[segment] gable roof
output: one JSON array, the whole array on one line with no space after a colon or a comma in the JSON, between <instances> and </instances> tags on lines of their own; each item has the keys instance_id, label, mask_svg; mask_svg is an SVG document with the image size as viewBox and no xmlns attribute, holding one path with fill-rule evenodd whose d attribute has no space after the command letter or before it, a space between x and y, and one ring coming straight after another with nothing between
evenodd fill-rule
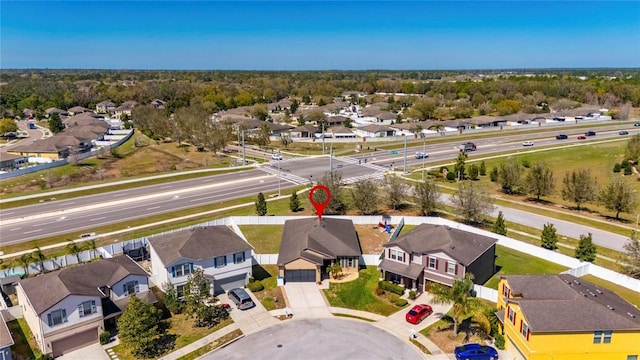
<instances>
[{"instance_id":1,"label":"gable roof","mask_svg":"<svg viewBox=\"0 0 640 360\"><path fill-rule=\"evenodd\" d=\"M291 130L293 132L304 132L315 133L319 132L319 129L316 127L312 125L304 124L306 125L299 126Z\"/></svg>"},{"instance_id":2,"label":"gable roof","mask_svg":"<svg viewBox=\"0 0 640 360\"><path fill-rule=\"evenodd\" d=\"M395 240L384 245L386 247L394 247L396 246L409 253L425 254L437 252L443 252L465 266L469 265L477 258L484 253L496 243L496 239L473 233L452 228L448 226L427 224L421 224L407 233L399 236Z\"/></svg>"},{"instance_id":3,"label":"gable roof","mask_svg":"<svg viewBox=\"0 0 640 360\"><path fill-rule=\"evenodd\" d=\"M65 298L71 295L82 295L104 297L98 288L104 286L112 286L129 275L135 275L150 276L128 256L118 256L63 269L22 280L19 283L37 314L41 314Z\"/></svg>"},{"instance_id":4,"label":"gable roof","mask_svg":"<svg viewBox=\"0 0 640 360\"><path fill-rule=\"evenodd\" d=\"M323 259L334 259L338 256L358 256L362 254L358 237L352 221L347 219L325 218L319 223L318 219L314 217L285 221L277 264L283 265L297 259L302 258L316 264L322 264Z\"/></svg>"},{"instance_id":5,"label":"gable roof","mask_svg":"<svg viewBox=\"0 0 640 360\"><path fill-rule=\"evenodd\" d=\"M327 132L330 132L334 134L354 134L353 131L343 126L333 126L328 129Z\"/></svg>"},{"instance_id":6,"label":"gable roof","mask_svg":"<svg viewBox=\"0 0 640 360\"><path fill-rule=\"evenodd\" d=\"M607 330L640 330L640 310L611 291L599 287L584 280L568 274L555 274L553 275L514 275L505 277L514 298L504 299L510 303L517 303L522 310L531 332L565 332Z\"/></svg>"},{"instance_id":7,"label":"gable roof","mask_svg":"<svg viewBox=\"0 0 640 360\"><path fill-rule=\"evenodd\" d=\"M368 125L361 127L357 128L359 129L368 132L374 133L381 132L396 131L385 125L370 124L372 125Z\"/></svg>"},{"instance_id":8,"label":"gable roof","mask_svg":"<svg viewBox=\"0 0 640 360\"><path fill-rule=\"evenodd\" d=\"M151 246L160 258L165 266L183 258L197 261L207 259L212 259L216 257L228 254L251 250L252 246L227 227L221 225L215 226L196 227L186 230L154 236L148 239Z\"/></svg>"}]
</instances>

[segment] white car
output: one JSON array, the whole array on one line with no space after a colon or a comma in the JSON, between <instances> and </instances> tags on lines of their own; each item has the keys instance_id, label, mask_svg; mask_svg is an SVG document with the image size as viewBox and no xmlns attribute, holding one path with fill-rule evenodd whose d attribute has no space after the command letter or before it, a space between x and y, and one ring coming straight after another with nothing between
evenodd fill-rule
<instances>
[{"instance_id":1,"label":"white car","mask_svg":"<svg viewBox=\"0 0 640 360\"><path fill-rule=\"evenodd\" d=\"M522 146L532 146L535 144L531 141L526 141L522 143Z\"/></svg>"},{"instance_id":2,"label":"white car","mask_svg":"<svg viewBox=\"0 0 640 360\"><path fill-rule=\"evenodd\" d=\"M272 160L282 160L283 158L281 154L279 153L275 153L271 155Z\"/></svg>"}]
</instances>

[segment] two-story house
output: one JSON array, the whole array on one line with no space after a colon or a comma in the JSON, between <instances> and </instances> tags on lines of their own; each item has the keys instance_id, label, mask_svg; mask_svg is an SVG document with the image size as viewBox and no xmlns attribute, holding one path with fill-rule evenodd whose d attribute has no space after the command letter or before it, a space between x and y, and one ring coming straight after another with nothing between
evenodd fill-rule
<instances>
[{"instance_id":1,"label":"two-story house","mask_svg":"<svg viewBox=\"0 0 640 360\"><path fill-rule=\"evenodd\" d=\"M611 291L599 287L587 281L568 274L555 274L553 275L510 275L501 278L498 290L498 317L502 325L506 348L515 360L557 359L562 360L585 359L606 359L637 360L640 356L640 310Z\"/></svg>"},{"instance_id":2,"label":"two-story house","mask_svg":"<svg viewBox=\"0 0 640 360\"><path fill-rule=\"evenodd\" d=\"M107 100L108 101L103 101L97 104L96 105L96 112L99 113L110 113L114 111L116 107L116 104L111 101Z\"/></svg>"},{"instance_id":3,"label":"two-story house","mask_svg":"<svg viewBox=\"0 0 640 360\"><path fill-rule=\"evenodd\" d=\"M451 286L455 279L462 279L468 271L474 275L474 283L482 284L495 273L495 249L496 239L442 225L421 224L405 234L401 235L384 245L383 258L379 266L382 278L403 285L407 288L419 291L427 291L430 281Z\"/></svg>"},{"instance_id":4,"label":"two-story house","mask_svg":"<svg viewBox=\"0 0 640 360\"><path fill-rule=\"evenodd\" d=\"M170 283L175 286L179 296L182 296L184 286L190 274L197 268L201 268L211 283L211 295L217 295L237 287L245 287L252 274L252 246L226 226L205 226L149 237L151 265L154 283L162 285Z\"/></svg>"},{"instance_id":5,"label":"two-story house","mask_svg":"<svg viewBox=\"0 0 640 360\"><path fill-rule=\"evenodd\" d=\"M156 300L148 285L149 274L130 258L126 256L118 256L72 267L21 280L16 287L18 301L26 321L40 350L45 354L51 354L55 357L99 341L99 334L107 329L115 329L115 320L125 309L131 295L135 294L145 302L152 303Z\"/></svg>"}]
</instances>

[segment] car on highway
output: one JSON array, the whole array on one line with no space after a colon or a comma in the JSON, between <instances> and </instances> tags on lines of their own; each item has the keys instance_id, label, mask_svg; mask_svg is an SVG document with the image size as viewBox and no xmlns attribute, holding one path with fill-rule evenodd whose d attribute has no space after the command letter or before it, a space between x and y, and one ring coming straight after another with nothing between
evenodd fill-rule
<instances>
[{"instance_id":1,"label":"car on highway","mask_svg":"<svg viewBox=\"0 0 640 360\"><path fill-rule=\"evenodd\" d=\"M636 127L640 127L640 122L637 122L633 125Z\"/></svg>"},{"instance_id":2,"label":"car on highway","mask_svg":"<svg viewBox=\"0 0 640 360\"><path fill-rule=\"evenodd\" d=\"M531 141L526 141L522 143L522 146L529 147L527 146L532 146L535 144Z\"/></svg>"},{"instance_id":3,"label":"car on highway","mask_svg":"<svg viewBox=\"0 0 640 360\"><path fill-rule=\"evenodd\" d=\"M476 145L472 142L468 142L461 145L461 149L465 151L476 151L477 149Z\"/></svg>"},{"instance_id":4,"label":"car on highway","mask_svg":"<svg viewBox=\"0 0 640 360\"><path fill-rule=\"evenodd\" d=\"M581 136L583 135L579 136L576 138L579 140L585 140L586 138L586 136Z\"/></svg>"},{"instance_id":5,"label":"car on highway","mask_svg":"<svg viewBox=\"0 0 640 360\"><path fill-rule=\"evenodd\" d=\"M628 131L624 130L622 131L621 132L620 130L619 135L628 135L629 133Z\"/></svg>"},{"instance_id":6,"label":"car on highway","mask_svg":"<svg viewBox=\"0 0 640 360\"><path fill-rule=\"evenodd\" d=\"M594 136L597 134L593 131L587 131L586 133L585 131L585 136Z\"/></svg>"},{"instance_id":7,"label":"car on highway","mask_svg":"<svg viewBox=\"0 0 640 360\"><path fill-rule=\"evenodd\" d=\"M282 160L283 158L281 154L279 153L275 153L271 155L271 159L274 160Z\"/></svg>"},{"instance_id":8,"label":"car on highway","mask_svg":"<svg viewBox=\"0 0 640 360\"><path fill-rule=\"evenodd\" d=\"M423 152L416 152L415 157L417 159L421 159L428 158L429 155Z\"/></svg>"},{"instance_id":9,"label":"car on highway","mask_svg":"<svg viewBox=\"0 0 640 360\"><path fill-rule=\"evenodd\" d=\"M390 153L392 155L398 155L398 151L395 150L391 150Z\"/></svg>"},{"instance_id":10,"label":"car on highway","mask_svg":"<svg viewBox=\"0 0 640 360\"><path fill-rule=\"evenodd\" d=\"M456 347L454 350L455 358L458 360L498 360L498 353L496 349L492 347L478 344L479 343L469 343Z\"/></svg>"},{"instance_id":11,"label":"car on highway","mask_svg":"<svg viewBox=\"0 0 640 360\"><path fill-rule=\"evenodd\" d=\"M568 136L565 134L560 134L556 136L556 139L559 140L568 139Z\"/></svg>"},{"instance_id":12,"label":"car on highway","mask_svg":"<svg viewBox=\"0 0 640 360\"><path fill-rule=\"evenodd\" d=\"M424 304L415 305L405 316L406 321L412 324L417 324L433 313L431 306Z\"/></svg>"}]
</instances>

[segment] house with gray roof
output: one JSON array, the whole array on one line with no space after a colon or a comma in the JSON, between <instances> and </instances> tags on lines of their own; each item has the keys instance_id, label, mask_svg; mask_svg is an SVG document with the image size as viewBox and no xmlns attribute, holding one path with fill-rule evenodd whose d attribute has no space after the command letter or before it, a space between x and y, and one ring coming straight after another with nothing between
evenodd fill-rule
<instances>
[{"instance_id":1,"label":"house with gray roof","mask_svg":"<svg viewBox=\"0 0 640 360\"><path fill-rule=\"evenodd\" d=\"M7 360L11 360L12 358L11 345L12 347L15 343L6 323L6 321L0 311L0 359Z\"/></svg>"},{"instance_id":2,"label":"house with gray roof","mask_svg":"<svg viewBox=\"0 0 640 360\"><path fill-rule=\"evenodd\" d=\"M363 127L357 127L355 131L356 135L363 137L383 137L394 136L396 133L396 131L388 126L384 125L370 124L372 125L361 126Z\"/></svg>"},{"instance_id":3,"label":"house with gray roof","mask_svg":"<svg viewBox=\"0 0 640 360\"><path fill-rule=\"evenodd\" d=\"M86 112L92 112L92 110L84 107L82 106L75 106L68 109L69 116L70 115L77 115Z\"/></svg>"},{"instance_id":4,"label":"house with gray roof","mask_svg":"<svg viewBox=\"0 0 640 360\"><path fill-rule=\"evenodd\" d=\"M324 218L320 221L316 217L291 220L287 220L284 225L283 233L277 261L280 275L284 277L285 282L319 282L328 276L327 267L333 263L340 264L344 272L357 271L362 253L358 236L352 221L347 219Z\"/></svg>"},{"instance_id":5,"label":"house with gray roof","mask_svg":"<svg viewBox=\"0 0 640 360\"><path fill-rule=\"evenodd\" d=\"M109 113L114 111L117 105L113 102L108 100L107 101L103 101L96 104L96 112L99 113Z\"/></svg>"},{"instance_id":6,"label":"house with gray roof","mask_svg":"<svg viewBox=\"0 0 640 360\"><path fill-rule=\"evenodd\" d=\"M321 133L320 129L314 126L309 124L304 124L306 125L299 126L295 128L291 129L290 133L293 138L313 138L316 134Z\"/></svg>"},{"instance_id":7,"label":"house with gray roof","mask_svg":"<svg viewBox=\"0 0 640 360\"><path fill-rule=\"evenodd\" d=\"M496 239L442 225L422 224L385 244L379 269L384 279L403 285L407 288L422 291L428 290L429 283L434 282L452 286L454 279L462 279L468 271L473 274L475 283L481 284L487 281L495 272L495 249Z\"/></svg>"},{"instance_id":8,"label":"house with gray roof","mask_svg":"<svg viewBox=\"0 0 640 360\"><path fill-rule=\"evenodd\" d=\"M343 126L334 126L330 128L326 131L332 136L330 137L339 138L355 138L356 136L354 132L350 129Z\"/></svg>"},{"instance_id":9,"label":"house with gray roof","mask_svg":"<svg viewBox=\"0 0 640 360\"><path fill-rule=\"evenodd\" d=\"M241 237L226 226L203 226L155 236L149 238L152 275L152 282L161 286L170 283L174 285L180 297L189 275L197 268L203 269L206 278L211 282L210 290L212 295L217 295L237 287L244 287L252 275L252 246Z\"/></svg>"},{"instance_id":10,"label":"house with gray roof","mask_svg":"<svg viewBox=\"0 0 640 360\"><path fill-rule=\"evenodd\" d=\"M147 303L155 303L156 299L148 285L149 274L128 256L117 256L59 270L21 280L16 287L18 302L23 311L24 318L32 332L37 345L44 354L51 354L55 357L85 346L99 342L99 334L104 331L114 329L116 319L121 315L133 294Z\"/></svg>"}]
</instances>

